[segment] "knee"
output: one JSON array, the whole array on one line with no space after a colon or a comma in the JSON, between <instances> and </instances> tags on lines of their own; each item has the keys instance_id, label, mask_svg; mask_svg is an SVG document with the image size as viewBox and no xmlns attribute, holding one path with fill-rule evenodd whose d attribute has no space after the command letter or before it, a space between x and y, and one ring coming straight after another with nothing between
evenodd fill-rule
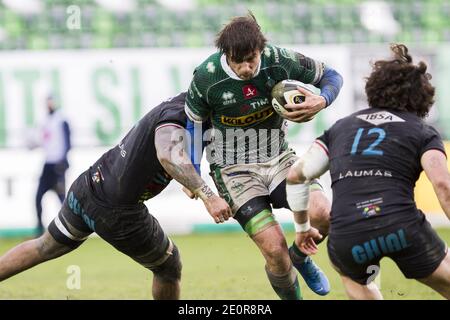
<instances>
[{"instance_id":1,"label":"knee","mask_svg":"<svg viewBox=\"0 0 450 320\"><path fill-rule=\"evenodd\" d=\"M151 270L154 274L154 275L158 277L164 281L171 282L175 282L180 280L181 278L182 265L180 256L179 251L175 244L174 244L173 248L172 253L165 261L165 262L158 266L151 268Z\"/></svg>"}]
</instances>

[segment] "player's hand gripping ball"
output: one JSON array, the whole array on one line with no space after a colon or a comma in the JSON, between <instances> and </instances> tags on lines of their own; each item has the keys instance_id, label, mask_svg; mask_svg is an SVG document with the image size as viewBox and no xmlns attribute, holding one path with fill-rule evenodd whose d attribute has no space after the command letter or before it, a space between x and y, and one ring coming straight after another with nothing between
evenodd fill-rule
<instances>
[{"instance_id":1,"label":"player's hand gripping ball","mask_svg":"<svg viewBox=\"0 0 450 320\"><path fill-rule=\"evenodd\" d=\"M296 80L283 80L275 85L271 91L272 101L272 105L275 110L279 115L283 116L291 110L284 108L285 104L299 104L305 101L305 95L298 91L296 87L301 87L307 90L313 92L308 88L306 87L304 83Z\"/></svg>"}]
</instances>

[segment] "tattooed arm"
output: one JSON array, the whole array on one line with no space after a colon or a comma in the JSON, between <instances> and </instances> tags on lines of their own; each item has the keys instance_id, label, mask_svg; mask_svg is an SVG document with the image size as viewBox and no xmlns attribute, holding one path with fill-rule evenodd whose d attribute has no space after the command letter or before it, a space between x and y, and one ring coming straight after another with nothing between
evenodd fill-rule
<instances>
[{"instance_id":1,"label":"tattooed arm","mask_svg":"<svg viewBox=\"0 0 450 320\"><path fill-rule=\"evenodd\" d=\"M441 151L432 149L427 151L422 155L421 159L421 163L424 170L428 178L432 184L441 206L448 218L450 219L450 175L447 168L447 160L445 154Z\"/></svg>"},{"instance_id":2,"label":"tattooed arm","mask_svg":"<svg viewBox=\"0 0 450 320\"><path fill-rule=\"evenodd\" d=\"M206 208L217 224L229 219L232 215L231 209L225 201L214 193L210 188L198 174L195 169L185 149L187 144L186 137L186 133L185 129L175 124L165 124L158 127L155 131L155 146L157 153L158 160L166 171L171 176L203 201Z\"/></svg>"}]
</instances>

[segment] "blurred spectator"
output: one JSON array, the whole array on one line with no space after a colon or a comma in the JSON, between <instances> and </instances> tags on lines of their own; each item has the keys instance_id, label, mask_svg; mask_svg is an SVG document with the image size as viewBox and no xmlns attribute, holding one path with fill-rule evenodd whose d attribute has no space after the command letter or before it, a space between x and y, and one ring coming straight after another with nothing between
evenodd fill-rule
<instances>
[{"instance_id":1,"label":"blurred spectator","mask_svg":"<svg viewBox=\"0 0 450 320\"><path fill-rule=\"evenodd\" d=\"M49 96L46 100L48 114L43 126L42 139L42 146L45 152L45 160L36 195L37 231L38 235L42 234L44 230L42 219L42 199L45 193L50 190L55 191L62 204L65 196L65 173L69 166L67 155L71 147L69 123L64 118L61 112L57 107L54 97Z\"/></svg>"}]
</instances>

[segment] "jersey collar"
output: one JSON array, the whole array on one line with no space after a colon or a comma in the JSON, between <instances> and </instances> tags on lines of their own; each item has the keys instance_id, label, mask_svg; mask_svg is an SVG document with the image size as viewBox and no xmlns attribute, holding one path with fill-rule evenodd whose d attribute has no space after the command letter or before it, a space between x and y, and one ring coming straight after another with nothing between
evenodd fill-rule
<instances>
[{"instance_id":1,"label":"jersey collar","mask_svg":"<svg viewBox=\"0 0 450 320\"><path fill-rule=\"evenodd\" d=\"M222 68L227 75L231 78L235 80L244 81L235 74L235 73L228 64L226 60L226 55L224 54L222 54L220 60ZM259 75L261 64L262 59L261 58L257 68L257 69L253 77L254 78Z\"/></svg>"}]
</instances>

